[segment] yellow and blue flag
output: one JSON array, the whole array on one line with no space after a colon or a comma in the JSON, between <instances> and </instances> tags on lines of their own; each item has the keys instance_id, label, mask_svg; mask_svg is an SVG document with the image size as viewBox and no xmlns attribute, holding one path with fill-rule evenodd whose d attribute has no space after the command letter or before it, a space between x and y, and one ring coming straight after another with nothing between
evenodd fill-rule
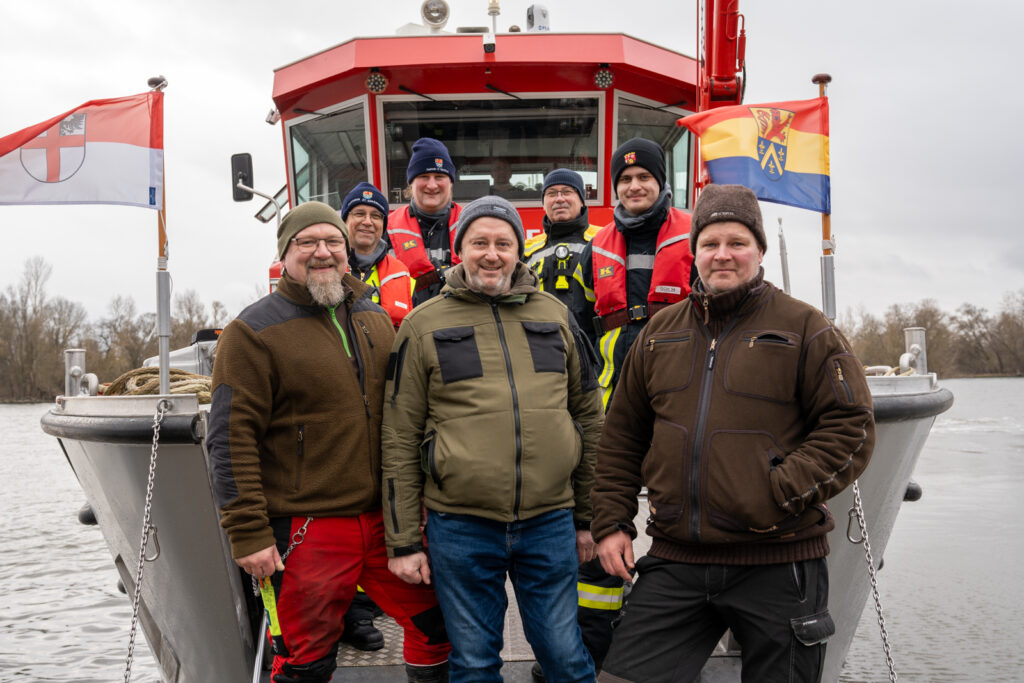
<instances>
[{"instance_id":1,"label":"yellow and blue flag","mask_svg":"<svg viewBox=\"0 0 1024 683\"><path fill-rule=\"evenodd\" d=\"M759 199L830 214L829 124L827 97L809 100L723 107L685 117L676 122L700 137L702 157L712 181L718 184L741 184L753 190Z\"/></svg>"}]
</instances>

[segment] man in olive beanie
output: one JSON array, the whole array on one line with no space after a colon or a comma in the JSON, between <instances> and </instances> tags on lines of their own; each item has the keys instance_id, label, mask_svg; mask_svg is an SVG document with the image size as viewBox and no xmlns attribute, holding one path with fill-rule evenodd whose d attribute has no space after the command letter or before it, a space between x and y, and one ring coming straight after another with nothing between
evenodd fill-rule
<instances>
[{"instance_id":1,"label":"man in olive beanie","mask_svg":"<svg viewBox=\"0 0 1024 683\"><path fill-rule=\"evenodd\" d=\"M336 211L327 204L316 201L311 201L300 205L289 211L281 222L277 234L277 254L279 260L283 260L292 238L306 228L316 224L325 223L332 225L338 228L347 243L349 242L348 230L344 222Z\"/></svg>"},{"instance_id":2,"label":"man in olive beanie","mask_svg":"<svg viewBox=\"0 0 1024 683\"><path fill-rule=\"evenodd\" d=\"M720 222L736 221L745 225L749 228L763 253L767 251L767 244L762 215L756 195L747 187L740 185L723 185L711 184L704 188L695 204L689 240L692 252L696 253L696 246L699 234L709 224Z\"/></svg>"},{"instance_id":3,"label":"man in olive beanie","mask_svg":"<svg viewBox=\"0 0 1024 683\"><path fill-rule=\"evenodd\" d=\"M220 334L214 367L207 443L215 495L235 563L255 580L271 579L275 590L282 637L276 644L271 680L312 683L329 680L336 666L338 644L350 624L343 618L358 585L404 628L403 651L409 681L447 681L448 644L440 608L431 586L411 586L388 572L383 526L380 434L387 362L395 333L390 315L371 300L371 287L348 272L348 231L338 212L325 203L307 202L287 213L278 232L278 251L284 270L275 290L244 309ZM306 540L300 544L290 543L296 533Z\"/></svg>"}]
</instances>

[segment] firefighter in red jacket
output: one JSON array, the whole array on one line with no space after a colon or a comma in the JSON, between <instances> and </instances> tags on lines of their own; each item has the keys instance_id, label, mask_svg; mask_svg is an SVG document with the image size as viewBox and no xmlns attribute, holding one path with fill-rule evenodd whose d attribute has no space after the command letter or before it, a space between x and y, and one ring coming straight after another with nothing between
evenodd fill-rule
<instances>
[{"instance_id":1,"label":"firefighter in red jacket","mask_svg":"<svg viewBox=\"0 0 1024 683\"><path fill-rule=\"evenodd\" d=\"M444 283L445 270L460 261L452 249L460 206L452 201L453 184L455 179L455 168L445 145L436 139L423 137L414 142L407 172L409 206L392 212L387 223L388 237L395 255L408 269L414 281L413 306L417 305L439 293Z\"/></svg>"},{"instance_id":2,"label":"firefighter in red jacket","mask_svg":"<svg viewBox=\"0 0 1024 683\"><path fill-rule=\"evenodd\" d=\"M388 253L388 243L381 238L388 223L388 202L378 188L366 181L355 186L344 199L341 214L351 237L350 272L373 288L372 299L388 313L396 329L412 307L412 284L409 270L399 259Z\"/></svg>"},{"instance_id":3,"label":"firefighter in red jacket","mask_svg":"<svg viewBox=\"0 0 1024 683\"><path fill-rule=\"evenodd\" d=\"M671 190L666 184L665 152L656 143L640 138L633 138L621 145L611 157L611 179L619 200L614 212L614 221L601 229L584 250L574 277L582 286L574 300L575 313L580 322L593 318L593 331L583 324L604 363L599 378L606 411L627 351L653 313L666 306L684 299L690 292L693 257L689 247L690 215L672 206Z\"/></svg>"}]
</instances>

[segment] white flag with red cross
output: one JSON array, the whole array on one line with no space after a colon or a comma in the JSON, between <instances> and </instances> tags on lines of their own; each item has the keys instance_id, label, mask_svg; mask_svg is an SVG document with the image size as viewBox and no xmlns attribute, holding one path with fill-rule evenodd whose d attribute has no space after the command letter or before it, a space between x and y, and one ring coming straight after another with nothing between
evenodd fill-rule
<instances>
[{"instance_id":1,"label":"white flag with red cross","mask_svg":"<svg viewBox=\"0 0 1024 683\"><path fill-rule=\"evenodd\" d=\"M127 97L90 101L68 112L0 139L0 204L121 204L161 210L163 203L163 92L151 91Z\"/></svg>"}]
</instances>

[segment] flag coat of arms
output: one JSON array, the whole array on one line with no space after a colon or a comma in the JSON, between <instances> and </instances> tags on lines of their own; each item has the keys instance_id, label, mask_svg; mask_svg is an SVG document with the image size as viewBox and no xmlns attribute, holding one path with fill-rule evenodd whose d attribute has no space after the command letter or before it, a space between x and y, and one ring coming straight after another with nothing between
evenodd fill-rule
<instances>
[{"instance_id":1,"label":"flag coat of arms","mask_svg":"<svg viewBox=\"0 0 1024 683\"><path fill-rule=\"evenodd\" d=\"M829 127L827 98L820 97L811 100L722 107L683 118L677 121L700 137L702 157L712 181L719 184L739 184L750 188L762 200L830 213Z\"/></svg>"},{"instance_id":2,"label":"flag coat of arms","mask_svg":"<svg viewBox=\"0 0 1024 683\"><path fill-rule=\"evenodd\" d=\"M154 91L128 97L90 101L68 112L0 139L0 204L123 204L161 210L163 200L163 93Z\"/></svg>"}]
</instances>

